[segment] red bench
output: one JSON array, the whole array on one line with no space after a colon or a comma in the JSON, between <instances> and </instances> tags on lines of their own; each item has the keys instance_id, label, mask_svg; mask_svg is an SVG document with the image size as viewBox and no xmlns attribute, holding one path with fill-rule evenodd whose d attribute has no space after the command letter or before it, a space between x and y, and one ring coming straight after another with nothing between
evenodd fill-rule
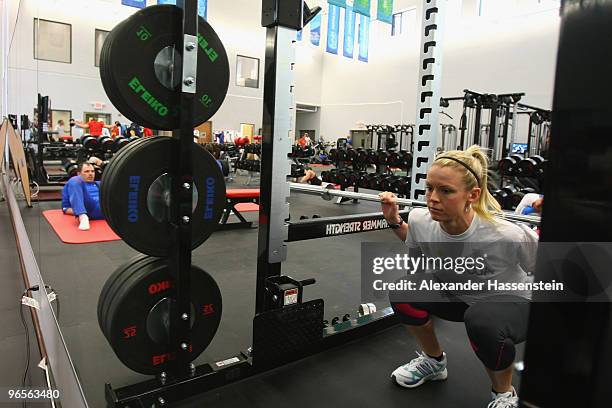
<instances>
[{"instance_id":1,"label":"red bench","mask_svg":"<svg viewBox=\"0 0 612 408\"><path fill-rule=\"evenodd\" d=\"M245 203L252 203L259 204L260 190L258 189L230 189L226 191L226 203L225 210L219 225L219 229L252 228L252 222L247 221L236 207L238 204ZM236 222L228 223L229 216L233 213L236 215L240 221Z\"/></svg>"}]
</instances>

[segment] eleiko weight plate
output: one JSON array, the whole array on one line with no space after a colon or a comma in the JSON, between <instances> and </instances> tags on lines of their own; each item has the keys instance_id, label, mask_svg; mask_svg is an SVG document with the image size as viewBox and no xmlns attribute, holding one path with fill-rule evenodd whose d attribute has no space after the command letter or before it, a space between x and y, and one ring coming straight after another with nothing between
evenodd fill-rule
<instances>
[{"instance_id":1,"label":"eleiko weight plate","mask_svg":"<svg viewBox=\"0 0 612 408\"><path fill-rule=\"evenodd\" d=\"M178 144L176 139L162 136L147 138L130 145L122 150L110 164L112 172L101 182L101 202L104 202L104 210L110 227L129 245L141 252L154 256L167 256L173 246L173 235L169 233L168 212L171 180L167 175L170 168L172 155L177 154ZM214 158L201 146L194 143L192 147L192 159L194 179L194 211L189 221L192 227L192 247L195 248L204 242L215 230L225 207L225 185L223 176Z\"/></svg>"}]
</instances>

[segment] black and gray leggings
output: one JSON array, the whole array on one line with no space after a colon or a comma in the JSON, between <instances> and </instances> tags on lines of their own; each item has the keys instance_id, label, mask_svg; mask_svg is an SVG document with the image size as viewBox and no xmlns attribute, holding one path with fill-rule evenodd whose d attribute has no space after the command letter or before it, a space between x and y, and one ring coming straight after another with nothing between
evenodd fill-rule
<instances>
[{"instance_id":1,"label":"black and gray leggings","mask_svg":"<svg viewBox=\"0 0 612 408\"><path fill-rule=\"evenodd\" d=\"M421 326L428 322L431 315L450 321L465 323L470 343L477 356L487 368L495 371L504 370L512 364L515 358L515 345L521 343L526 339L529 313L529 302L522 298L510 295L499 295L471 305L459 301L451 302L425 302L415 303L391 302L391 306L402 323L414 326Z\"/></svg>"}]
</instances>

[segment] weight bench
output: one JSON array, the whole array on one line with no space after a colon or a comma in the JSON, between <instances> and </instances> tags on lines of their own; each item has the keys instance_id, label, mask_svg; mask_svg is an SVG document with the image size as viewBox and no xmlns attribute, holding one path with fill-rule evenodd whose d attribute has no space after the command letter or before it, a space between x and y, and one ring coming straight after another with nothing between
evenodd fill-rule
<instances>
[{"instance_id":1,"label":"weight bench","mask_svg":"<svg viewBox=\"0 0 612 408\"><path fill-rule=\"evenodd\" d=\"M247 221L236 207L237 204L244 203L252 203L259 204L260 190L258 189L230 189L226 191L226 203L225 210L219 225L219 230L246 228L252 228L252 222ZM240 221L236 222L228 223L228 220L231 213L234 213Z\"/></svg>"}]
</instances>

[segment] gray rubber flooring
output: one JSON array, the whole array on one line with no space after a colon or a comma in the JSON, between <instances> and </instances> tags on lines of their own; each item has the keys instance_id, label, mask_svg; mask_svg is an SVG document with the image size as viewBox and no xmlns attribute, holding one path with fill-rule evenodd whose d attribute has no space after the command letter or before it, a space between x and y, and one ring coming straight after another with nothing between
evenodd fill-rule
<instances>
[{"instance_id":1,"label":"gray rubber flooring","mask_svg":"<svg viewBox=\"0 0 612 408\"><path fill-rule=\"evenodd\" d=\"M225 387L213 390L180 406L251 407L344 407L485 407L488 402L490 386L483 368L470 349L462 323L438 322L439 336L449 356L449 378L445 383L429 384L414 390L405 390L389 382L389 373L399 365L414 358L415 342L399 325L378 334ZM22 208L22 214L45 281L55 289L61 298L60 325L91 407L104 407L104 382L119 388L149 378L132 372L120 363L98 327L96 311L99 293L105 281L114 270L137 253L121 241L83 245L69 245L61 243L42 215L42 211L60 207L58 202L35 203L33 208ZM252 319L254 315L257 242L257 228L247 230L219 231L193 252L193 262L211 274L220 286L223 296L223 316L217 335L207 350L197 359L195 363L215 362L232 356L251 345ZM316 278L317 284L305 288L305 300L320 298L325 299L325 316L328 320L346 313L356 315L360 297L360 255L362 242L391 241L396 238L389 230L324 239L290 243L288 259L283 265L283 274L299 279ZM378 204L365 202L338 205L313 196L295 194L291 199L291 217L298 220L301 215L334 216L378 211ZM4 314L19 322L17 313L1 302ZM21 366L18 358L8 366L10 373ZM257 213L247 213L247 219L256 221ZM227 188L244 187L235 183ZM15 249L7 248L8 254L14 254Z\"/></svg>"}]
</instances>

